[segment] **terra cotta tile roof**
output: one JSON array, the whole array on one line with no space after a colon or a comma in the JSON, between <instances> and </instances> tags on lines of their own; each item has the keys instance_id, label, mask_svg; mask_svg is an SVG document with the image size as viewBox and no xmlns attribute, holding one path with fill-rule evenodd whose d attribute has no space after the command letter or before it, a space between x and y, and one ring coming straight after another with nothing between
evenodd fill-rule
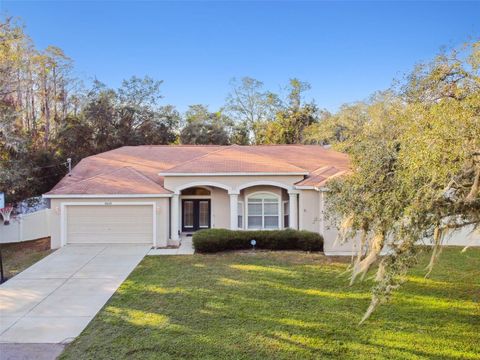
<instances>
[{"instance_id":1,"label":"terra cotta tile roof","mask_svg":"<svg viewBox=\"0 0 480 360\"><path fill-rule=\"evenodd\" d=\"M331 178L346 173L349 168L349 160L347 155L315 145L292 145L228 146L154 145L152 146L127 146L85 158L74 167L70 176L66 176L46 195L101 194L169 194L169 190L164 188L164 176L172 176L179 173L195 176L197 174L231 174L240 173L256 175L261 173L302 175L306 177L296 185L321 187Z\"/></svg>"},{"instance_id":2,"label":"terra cotta tile roof","mask_svg":"<svg viewBox=\"0 0 480 360\"><path fill-rule=\"evenodd\" d=\"M348 172L348 168L340 168L333 166L326 166L316 170L303 180L295 184L298 186L306 186L321 187L325 186L328 181L335 177L340 176Z\"/></svg>"},{"instance_id":3,"label":"terra cotta tile roof","mask_svg":"<svg viewBox=\"0 0 480 360\"><path fill-rule=\"evenodd\" d=\"M280 157L267 154L256 153L246 146L233 146L221 148L216 151L211 152L203 156L184 163L180 164L162 172L164 174L195 174L204 173L213 174L217 173L221 174L228 173L277 173L308 174L306 170L286 161Z\"/></svg>"},{"instance_id":4,"label":"terra cotta tile roof","mask_svg":"<svg viewBox=\"0 0 480 360\"><path fill-rule=\"evenodd\" d=\"M151 180L147 177L131 167L124 167L105 173L82 180L73 182L62 187L54 189L48 193L49 195L64 194L94 195L103 194L107 195L134 194L150 194L154 195L171 193L160 185Z\"/></svg>"}]
</instances>

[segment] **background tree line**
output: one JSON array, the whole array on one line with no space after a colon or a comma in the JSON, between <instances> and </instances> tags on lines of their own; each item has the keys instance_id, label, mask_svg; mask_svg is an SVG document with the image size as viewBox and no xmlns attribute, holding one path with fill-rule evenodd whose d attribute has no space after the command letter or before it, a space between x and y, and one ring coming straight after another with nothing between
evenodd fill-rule
<instances>
[{"instance_id":1,"label":"background tree line","mask_svg":"<svg viewBox=\"0 0 480 360\"><path fill-rule=\"evenodd\" d=\"M142 78L134 77L124 80L118 89L111 89L96 79L88 89L74 75L73 61L59 48L52 46L39 51L20 25L11 19L6 19L0 26L0 187L5 192L10 203L47 192L66 172L66 158L72 158L73 165L84 157L126 145L157 144L251 144L300 143L304 141L305 129L318 122L325 112L319 110L315 103L304 101L305 92L310 88L308 83L291 78L285 90L287 95L283 97L266 89L261 81L249 77L231 80L231 92L227 96L224 106L213 111L203 104L193 104L183 115L172 105L162 105L161 81L146 77Z\"/></svg>"}]
</instances>

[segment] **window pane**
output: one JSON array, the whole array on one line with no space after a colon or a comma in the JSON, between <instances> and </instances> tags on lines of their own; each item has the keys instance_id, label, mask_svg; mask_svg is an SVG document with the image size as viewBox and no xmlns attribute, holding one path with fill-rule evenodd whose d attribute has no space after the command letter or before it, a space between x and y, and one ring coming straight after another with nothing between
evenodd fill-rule
<instances>
[{"instance_id":1,"label":"window pane","mask_svg":"<svg viewBox=\"0 0 480 360\"><path fill-rule=\"evenodd\" d=\"M199 227L204 228L208 228L209 224L209 202L207 201L199 201Z\"/></svg>"},{"instance_id":2,"label":"window pane","mask_svg":"<svg viewBox=\"0 0 480 360\"><path fill-rule=\"evenodd\" d=\"M270 201L276 201L278 200L277 196L270 194L259 194L259 196L265 200Z\"/></svg>"},{"instance_id":3,"label":"window pane","mask_svg":"<svg viewBox=\"0 0 480 360\"><path fill-rule=\"evenodd\" d=\"M265 222L265 229L275 229L279 228L278 220L278 216L265 216L264 220Z\"/></svg>"},{"instance_id":4,"label":"window pane","mask_svg":"<svg viewBox=\"0 0 480 360\"><path fill-rule=\"evenodd\" d=\"M249 204L251 202L255 202L257 203L262 202L262 198L260 197L252 197L248 199Z\"/></svg>"},{"instance_id":5,"label":"window pane","mask_svg":"<svg viewBox=\"0 0 480 360\"><path fill-rule=\"evenodd\" d=\"M289 215L289 203L287 202L282 203L284 204L284 215Z\"/></svg>"},{"instance_id":6,"label":"window pane","mask_svg":"<svg viewBox=\"0 0 480 360\"><path fill-rule=\"evenodd\" d=\"M183 206L183 217L184 227L187 228L193 228L193 201L184 201Z\"/></svg>"},{"instance_id":7,"label":"window pane","mask_svg":"<svg viewBox=\"0 0 480 360\"><path fill-rule=\"evenodd\" d=\"M262 215L262 204L251 204L249 200L248 209L248 214L251 215Z\"/></svg>"},{"instance_id":8,"label":"window pane","mask_svg":"<svg viewBox=\"0 0 480 360\"><path fill-rule=\"evenodd\" d=\"M244 211L243 206L243 202L238 202L238 208L237 206L238 215L237 226L239 229L243 229L243 215Z\"/></svg>"},{"instance_id":9,"label":"window pane","mask_svg":"<svg viewBox=\"0 0 480 360\"><path fill-rule=\"evenodd\" d=\"M285 215L284 218L284 226L285 228L289 227L289 215Z\"/></svg>"},{"instance_id":10,"label":"window pane","mask_svg":"<svg viewBox=\"0 0 480 360\"><path fill-rule=\"evenodd\" d=\"M190 188L183 190L182 191L182 195L209 195L211 194L209 190L203 188L193 187L194 188Z\"/></svg>"},{"instance_id":11,"label":"window pane","mask_svg":"<svg viewBox=\"0 0 480 360\"><path fill-rule=\"evenodd\" d=\"M270 204L266 203L265 205L264 203L264 214L267 215L278 215L278 204Z\"/></svg>"},{"instance_id":12,"label":"window pane","mask_svg":"<svg viewBox=\"0 0 480 360\"><path fill-rule=\"evenodd\" d=\"M248 228L251 229L258 229L262 228L262 216L248 216Z\"/></svg>"}]
</instances>

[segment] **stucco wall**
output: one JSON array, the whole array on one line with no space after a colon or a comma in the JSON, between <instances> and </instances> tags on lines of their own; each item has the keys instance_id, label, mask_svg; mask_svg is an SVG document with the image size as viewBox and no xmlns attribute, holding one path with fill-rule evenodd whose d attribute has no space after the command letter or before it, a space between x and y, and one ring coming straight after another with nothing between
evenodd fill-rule
<instances>
[{"instance_id":1,"label":"stucco wall","mask_svg":"<svg viewBox=\"0 0 480 360\"><path fill-rule=\"evenodd\" d=\"M178 176L169 176L164 178L164 187L172 191L176 191L178 188L182 188L189 184L194 184L191 186L200 185L206 185L221 184L230 189L236 191L240 188L254 182L272 182L281 184L287 187L292 188L295 183L303 179L303 176L288 176L190 176L186 177Z\"/></svg>"},{"instance_id":2,"label":"stucco wall","mask_svg":"<svg viewBox=\"0 0 480 360\"><path fill-rule=\"evenodd\" d=\"M9 226L0 225L0 242L29 240L35 238L51 235L52 248L57 248L61 246L61 237L60 212L62 203L82 203L89 202L102 203L154 202L156 206L157 236L157 246L166 246L169 238L169 198L111 198L81 199L72 198L68 199L51 199L51 209L24 216L21 233L18 227L20 223L13 220ZM337 231L334 225L322 220L325 206L324 199L328 194L311 190L300 190L298 203L299 217L299 229L318 232L324 236L325 243L324 250L327 255L350 255L356 252L358 241L353 241L343 244L336 243ZM216 188L212 188L212 227L219 228L230 228L230 209L229 196L226 190ZM473 246L480 246L480 234L470 234L468 229L464 229L447 238L445 242L446 245L459 245L464 246L470 243ZM284 200L289 199L286 191L274 186L255 186L241 190L238 200L245 201L245 197L254 192L261 191L267 191L279 194ZM281 211L283 222L283 205ZM246 221L244 212L244 225Z\"/></svg>"},{"instance_id":3,"label":"stucco wall","mask_svg":"<svg viewBox=\"0 0 480 360\"><path fill-rule=\"evenodd\" d=\"M206 198L211 199L211 228L229 228L230 224L230 211L229 196L227 191L223 189L211 187L207 187L211 192L210 196L203 197ZM179 208L179 227L181 230L182 224L182 206L180 205ZM180 203L183 199L194 198L200 198L193 196L186 196L180 195Z\"/></svg>"},{"instance_id":4,"label":"stucco wall","mask_svg":"<svg viewBox=\"0 0 480 360\"><path fill-rule=\"evenodd\" d=\"M106 203L110 204L121 203L150 202L155 202L156 211L157 234L156 232L157 247L167 246L167 241L169 237L169 198L88 198L84 199L70 198L65 199L51 199L51 215L50 219L51 229L51 240L52 248L59 248L61 245L61 213L62 203Z\"/></svg>"},{"instance_id":5,"label":"stucco wall","mask_svg":"<svg viewBox=\"0 0 480 360\"><path fill-rule=\"evenodd\" d=\"M299 198L298 202L299 206L299 228L302 230L306 230L314 232L321 232L320 205L320 192L313 190L301 190L299 194Z\"/></svg>"},{"instance_id":6,"label":"stucco wall","mask_svg":"<svg viewBox=\"0 0 480 360\"><path fill-rule=\"evenodd\" d=\"M225 190L217 188L212 188L211 192L212 198L211 202L212 212L212 227L217 228L229 228L230 224L230 202L228 193Z\"/></svg>"},{"instance_id":7,"label":"stucco wall","mask_svg":"<svg viewBox=\"0 0 480 360\"><path fill-rule=\"evenodd\" d=\"M350 255L357 252L358 241L357 239L341 244L336 241L338 232L334 224L330 223L325 217L325 198L328 193L311 190L302 190L299 194L299 221L300 229L319 233L323 235L324 239L324 252L328 255Z\"/></svg>"}]
</instances>

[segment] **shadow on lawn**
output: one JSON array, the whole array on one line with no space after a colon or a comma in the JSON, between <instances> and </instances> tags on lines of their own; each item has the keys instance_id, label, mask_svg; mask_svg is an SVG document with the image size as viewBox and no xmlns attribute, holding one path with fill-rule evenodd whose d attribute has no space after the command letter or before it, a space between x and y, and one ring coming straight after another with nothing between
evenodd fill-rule
<instances>
[{"instance_id":1,"label":"shadow on lawn","mask_svg":"<svg viewBox=\"0 0 480 360\"><path fill-rule=\"evenodd\" d=\"M361 327L356 325L369 303L371 282L365 282L350 289L346 277L337 277L345 268L344 264L324 268L311 263L288 265L288 259L233 256L218 258L196 256L188 259L170 258L145 259L80 337L67 351L64 358L74 359L79 354L92 358L159 358L285 359L348 358L356 359L429 357L450 358L474 358L478 345L472 344L479 319L471 302L464 300L447 300L450 293L444 293L439 286L427 282L407 287L395 298L390 307L381 307L369 323ZM428 296L430 284L435 289L435 297Z\"/></svg>"}]
</instances>

